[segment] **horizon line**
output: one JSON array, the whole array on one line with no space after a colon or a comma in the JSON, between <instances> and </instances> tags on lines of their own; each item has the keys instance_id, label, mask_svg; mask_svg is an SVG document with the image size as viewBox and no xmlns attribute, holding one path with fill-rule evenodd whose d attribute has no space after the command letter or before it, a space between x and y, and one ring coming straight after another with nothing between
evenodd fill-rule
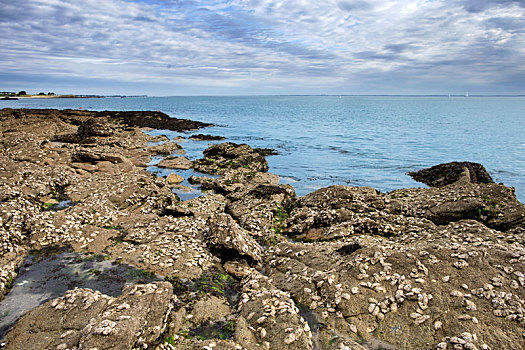
<instances>
[{"instance_id":1,"label":"horizon line","mask_svg":"<svg viewBox=\"0 0 525 350\"><path fill-rule=\"evenodd\" d=\"M244 95L236 94L217 95L211 94L179 95L149 95L145 94L137 95L84 95L80 94L77 96L92 96L115 97L138 97L136 98L145 97L259 97L284 96L282 97L291 96L316 96L339 97L467 97L525 97L525 94L248 94Z\"/></svg>"}]
</instances>

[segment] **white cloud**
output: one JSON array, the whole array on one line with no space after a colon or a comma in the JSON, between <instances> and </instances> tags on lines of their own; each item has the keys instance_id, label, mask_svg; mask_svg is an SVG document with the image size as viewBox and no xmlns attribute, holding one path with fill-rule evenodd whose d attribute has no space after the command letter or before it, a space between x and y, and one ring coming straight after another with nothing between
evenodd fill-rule
<instances>
[{"instance_id":1,"label":"white cloud","mask_svg":"<svg viewBox=\"0 0 525 350\"><path fill-rule=\"evenodd\" d=\"M468 82L496 93L504 92L509 78L524 76L525 50L524 46L525 8L517 1L500 2L485 0L477 5L469 0L446 1L442 0L385 1L377 0L329 0L323 1L303 0L280 2L267 0L191 1L57 0L29 0L14 4L8 0L0 0L0 27L1 37L0 68L5 74L62 76L129 82L150 82L177 87L210 85L237 88L242 93L246 87L258 87L260 93L272 93L273 89L283 89L288 84L289 93L308 91L321 93L396 92L404 79L418 91L427 84L430 90L438 86L453 88L455 84ZM525 82L512 84L515 93L525 93Z\"/></svg>"}]
</instances>

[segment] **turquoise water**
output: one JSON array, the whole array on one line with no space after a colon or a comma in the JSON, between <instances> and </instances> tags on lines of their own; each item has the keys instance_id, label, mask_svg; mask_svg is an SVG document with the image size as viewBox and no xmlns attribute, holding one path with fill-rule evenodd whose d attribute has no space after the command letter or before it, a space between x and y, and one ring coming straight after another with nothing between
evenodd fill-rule
<instances>
[{"instance_id":1,"label":"turquoise water","mask_svg":"<svg viewBox=\"0 0 525 350\"><path fill-rule=\"evenodd\" d=\"M270 171L281 176L283 182L292 184L300 196L321 187L333 184L344 184L358 186L371 186L384 192L399 188L423 186L407 177L406 172L450 161L472 161L484 164L495 180L514 187L520 201L525 202L525 97L452 97L314 96L257 96L253 97L162 97L140 98L65 99L0 101L0 107L23 108L81 108L96 110L159 110L171 116L210 122L218 126L196 132L225 136L232 142L247 143L252 146L276 148L280 155L269 157ZM208 142L186 141L183 145L191 158L198 158ZM164 132L174 138L178 133Z\"/></svg>"}]
</instances>

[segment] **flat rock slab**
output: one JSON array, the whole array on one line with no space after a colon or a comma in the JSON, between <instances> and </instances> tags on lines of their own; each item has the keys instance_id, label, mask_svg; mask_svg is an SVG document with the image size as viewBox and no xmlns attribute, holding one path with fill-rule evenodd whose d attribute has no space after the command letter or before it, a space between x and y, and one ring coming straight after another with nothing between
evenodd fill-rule
<instances>
[{"instance_id":1,"label":"flat rock slab","mask_svg":"<svg viewBox=\"0 0 525 350\"><path fill-rule=\"evenodd\" d=\"M179 144L171 142L164 142L164 143L157 145L151 146L146 148L147 152L155 154L164 155L168 155L173 153L182 148Z\"/></svg>"},{"instance_id":2,"label":"flat rock slab","mask_svg":"<svg viewBox=\"0 0 525 350\"><path fill-rule=\"evenodd\" d=\"M111 296L118 296L125 284L139 281L146 282L157 280L155 276L125 264L119 264L109 260L104 260L101 256L80 254L71 252L63 252L59 254L47 256L30 255L21 269L12 289L5 299L0 302L0 340L6 332L22 314L38 306L52 298L60 297L69 289L76 287L84 288L89 287Z\"/></svg>"},{"instance_id":3,"label":"flat rock slab","mask_svg":"<svg viewBox=\"0 0 525 350\"><path fill-rule=\"evenodd\" d=\"M184 181L184 180L181 176L174 173L170 174L169 174L166 180L168 184L169 185L173 185L178 184Z\"/></svg>"},{"instance_id":4,"label":"flat rock slab","mask_svg":"<svg viewBox=\"0 0 525 350\"><path fill-rule=\"evenodd\" d=\"M159 167L174 169L178 169L185 170L190 169L192 165L192 161L185 157L176 157L174 158L168 158L163 160L159 163L156 165Z\"/></svg>"},{"instance_id":5,"label":"flat rock slab","mask_svg":"<svg viewBox=\"0 0 525 350\"><path fill-rule=\"evenodd\" d=\"M92 290L76 288L66 292L64 296L50 301L24 315L13 329L8 333L7 338L6 350L27 348L30 343L32 349L64 349L68 348L93 349L118 349L146 348L159 337L164 329L164 321L171 309L173 295L172 286L167 281L149 284L128 286L123 289L120 297L114 298Z\"/></svg>"}]
</instances>

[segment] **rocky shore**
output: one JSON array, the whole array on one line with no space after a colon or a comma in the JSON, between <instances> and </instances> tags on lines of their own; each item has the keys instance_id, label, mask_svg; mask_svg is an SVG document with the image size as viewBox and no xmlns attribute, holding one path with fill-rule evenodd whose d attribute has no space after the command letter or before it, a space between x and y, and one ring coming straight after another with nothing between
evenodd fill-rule
<instances>
[{"instance_id":1,"label":"rocky shore","mask_svg":"<svg viewBox=\"0 0 525 350\"><path fill-rule=\"evenodd\" d=\"M108 112L0 109L0 296L8 295L29 254L50 254L58 248L133 267L155 277L154 282L126 284L120 295L110 296L95 289L73 288L24 314L0 341L5 349L76 349L250 349L525 349L525 206L516 199L513 189L495 183L482 166L470 163L449 163L410 175L432 187L380 192L368 187L331 186L298 198L292 186L279 184L279 176L269 173L265 157L273 151L225 142L208 148L201 159L191 161L183 157L184 149L178 143L163 136L151 137L141 131L146 128L186 131L205 127L209 124L171 118L160 112ZM163 168L192 169L211 176L192 176L189 180L209 193L182 203L171 188L181 181L175 173L167 178L157 177L144 169L153 156L164 156ZM197 135L196 140L217 139L208 135Z\"/></svg>"}]
</instances>

